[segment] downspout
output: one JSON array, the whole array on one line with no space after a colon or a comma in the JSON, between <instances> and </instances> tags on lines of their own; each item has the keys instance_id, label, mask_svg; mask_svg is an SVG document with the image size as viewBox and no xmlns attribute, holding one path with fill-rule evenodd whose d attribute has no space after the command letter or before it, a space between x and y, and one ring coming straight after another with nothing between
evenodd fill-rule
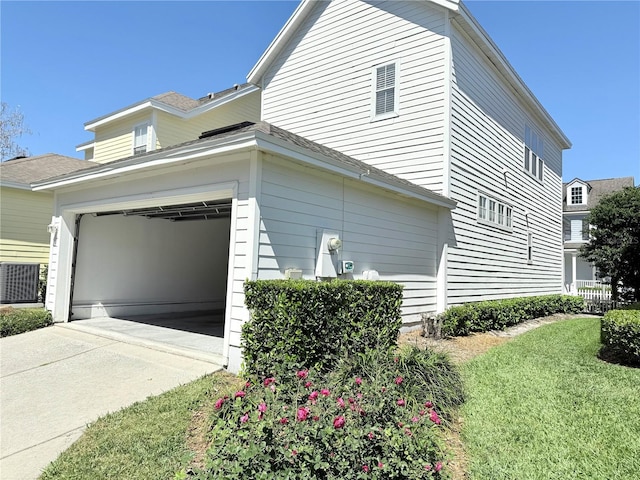
<instances>
[{"instance_id":1,"label":"downspout","mask_svg":"<svg viewBox=\"0 0 640 480\"><path fill-rule=\"evenodd\" d=\"M75 224L74 243L73 249L71 270L70 287L70 291L69 314L68 321L70 321L73 314L72 310L73 306L74 289L78 247L79 240L80 226L81 220L84 214L76 214Z\"/></svg>"}]
</instances>

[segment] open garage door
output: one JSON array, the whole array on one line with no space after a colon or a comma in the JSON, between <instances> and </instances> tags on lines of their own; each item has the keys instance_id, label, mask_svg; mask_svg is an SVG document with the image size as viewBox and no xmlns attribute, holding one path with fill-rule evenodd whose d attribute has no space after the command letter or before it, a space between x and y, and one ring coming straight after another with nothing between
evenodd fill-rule
<instances>
[{"instance_id":1,"label":"open garage door","mask_svg":"<svg viewBox=\"0 0 640 480\"><path fill-rule=\"evenodd\" d=\"M72 289L71 320L92 319L108 320L115 319L216 336L224 337L224 314L227 284L231 215L231 199L172 205L160 205L144 208L104 211L76 216L76 250L72 270Z\"/></svg>"}]
</instances>

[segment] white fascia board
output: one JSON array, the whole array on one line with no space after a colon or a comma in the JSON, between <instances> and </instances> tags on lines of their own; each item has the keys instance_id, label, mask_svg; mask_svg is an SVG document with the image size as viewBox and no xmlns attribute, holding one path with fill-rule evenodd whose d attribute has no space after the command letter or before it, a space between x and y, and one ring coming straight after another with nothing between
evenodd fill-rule
<instances>
[{"instance_id":1,"label":"white fascia board","mask_svg":"<svg viewBox=\"0 0 640 480\"><path fill-rule=\"evenodd\" d=\"M55 180L38 183L32 185L34 191L50 190L120 175L145 170L151 170L179 163L194 161L210 155L216 155L249 149L255 147L254 133L250 133L230 139L224 139L182 147L170 152L159 152L153 155L147 155L140 159L134 158L130 161L117 165L106 163L102 168L72 176L68 176Z\"/></svg>"},{"instance_id":2,"label":"white fascia board","mask_svg":"<svg viewBox=\"0 0 640 480\"><path fill-rule=\"evenodd\" d=\"M268 67L277 56L304 20L309 12L314 8L317 0L303 0L298 6L291 16L262 55L256 64L252 69L247 76L247 81L255 85L259 84L260 79Z\"/></svg>"},{"instance_id":3,"label":"white fascia board","mask_svg":"<svg viewBox=\"0 0 640 480\"><path fill-rule=\"evenodd\" d=\"M31 191L32 189L30 185L11 181L1 180L0 181L0 187L12 188L16 189L25 190Z\"/></svg>"},{"instance_id":4,"label":"white fascia board","mask_svg":"<svg viewBox=\"0 0 640 480\"><path fill-rule=\"evenodd\" d=\"M78 152L87 150L95 147L95 140L93 140L77 145L76 147L76 151Z\"/></svg>"},{"instance_id":5,"label":"white fascia board","mask_svg":"<svg viewBox=\"0 0 640 480\"><path fill-rule=\"evenodd\" d=\"M335 173L345 177L361 181L365 183L392 191L399 194L450 209L455 208L457 203L450 199L416 185L414 188L401 182L393 182L389 179L370 172L370 169L365 172L323 155L294 145L261 132L256 132L256 144L262 151L292 158L308 165Z\"/></svg>"},{"instance_id":6,"label":"white fascia board","mask_svg":"<svg viewBox=\"0 0 640 480\"><path fill-rule=\"evenodd\" d=\"M555 135L562 149L568 149L572 146L571 142L546 110L527 86L490 37L467 8L464 4L460 3L457 12L467 29L472 31L477 43L480 48L489 58L491 62L502 75L514 88L522 98L534 114L540 118Z\"/></svg>"},{"instance_id":7,"label":"white fascia board","mask_svg":"<svg viewBox=\"0 0 640 480\"><path fill-rule=\"evenodd\" d=\"M260 89L254 85L250 85L246 87L216 100L215 97L213 100L186 112L165 103L152 98L142 102L97 119L91 121L85 124L84 130L93 131L98 127L133 114L138 113L147 109L153 109L167 113L178 117L182 119L190 119L204 113L233 101L244 96Z\"/></svg>"},{"instance_id":8,"label":"white fascia board","mask_svg":"<svg viewBox=\"0 0 640 480\"><path fill-rule=\"evenodd\" d=\"M572 211L563 211L563 216L568 216L585 214L589 214L590 212L590 210L576 210Z\"/></svg>"}]
</instances>

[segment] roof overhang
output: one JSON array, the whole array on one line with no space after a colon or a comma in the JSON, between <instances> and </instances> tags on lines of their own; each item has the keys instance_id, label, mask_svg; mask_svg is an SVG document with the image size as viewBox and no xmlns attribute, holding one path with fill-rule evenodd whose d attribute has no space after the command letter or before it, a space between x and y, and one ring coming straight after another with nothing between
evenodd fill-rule
<instances>
[{"instance_id":1,"label":"roof overhang","mask_svg":"<svg viewBox=\"0 0 640 480\"><path fill-rule=\"evenodd\" d=\"M406 197L416 199L445 208L452 209L457 205L455 201L417 185L380 175L373 171L364 171L356 166L347 165L320 153L306 149L260 131L249 131L228 137L205 139L180 147L166 151L160 151L120 161L104 164L97 167L69 174L58 178L32 184L33 191L48 191L83 185L90 182L109 179L127 174L134 174L197 161L208 157L254 150L258 150L288 158L297 162L388 190Z\"/></svg>"},{"instance_id":2,"label":"roof overhang","mask_svg":"<svg viewBox=\"0 0 640 480\"><path fill-rule=\"evenodd\" d=\"M81 151L85 151L91 149L95 147L95 143L94 139L89 141L85 142L76 146L76 150L77 152Z\"/></svg>"},{"instance_id":3,"label":"roof overhang","mask_svg":"<svg viewBox=\"0 0 640 480\"><path fill-rule=\"evenodd\" d=\"M30 185L22 183L4 180L0 180L0 187L12 188L17 189L23 190L27 190L31 191L32 190Z\"/></svg>"},{"instance_id":4,"label":"roof overhang","mask_svg":"<svg viewBox=\"0 0 640 480\"><path fill-rule=\"evenodd\" d=\"M218 99L214 99L188 111L184 111L153 98L147 99L114 112L90 121L84 124L84 129L88 131L93 131L97 128L104 125L123 118L129 116L149 110L155 110L164 112L178 117L182 119L189 119L219 107L260 89L254 85L247 85Z\"/></svg>"},{"instance_id":5,"label":"roof overhang","mask_svg":"<svg viewBox=\"0 0 640 480\"><path fill-rule=\"evenodd\" d=\"M500 74L511 86L524 103L531 111L551 132L562 149L569 149L572 143L536 98L485 31L462 2L458 0L421 0L442 7L453 13L454 20L474 41ZM318 2L318 0L303 0L252 69L247 76L248 82L259 86L263 76L271 64L282 51L295 32Z\"/></svg>"}]
</instances>

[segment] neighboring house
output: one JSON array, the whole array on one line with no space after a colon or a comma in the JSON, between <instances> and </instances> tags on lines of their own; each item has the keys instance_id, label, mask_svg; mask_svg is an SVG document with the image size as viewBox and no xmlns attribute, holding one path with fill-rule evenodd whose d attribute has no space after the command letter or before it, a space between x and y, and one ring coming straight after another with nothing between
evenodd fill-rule
<instances>
[{"instance_id":1,"label":"neighboring house","mask_svg":"<svg viewBox=\"0 0 640 480\"><path fill-rule=\"evenodd\" d=\"M110 315L210 309L224 311L224 361L236 372L241 363L240 326L250 317L244 303L243 284L246 279L301 278L355 278L391 280L404 284L403 320L408 328L419 323L422 314L433 314L455 304L476 300L562 292L563 280L561 182L562 152L571 144L465 7L456 1L303 2L247 77L261 88L260 120L205 128L175 146L152 140L156 149L136 155L134 107L109 116L111 133L93 145L95 161L110 163L36 185L35 190L57 192L47 304L56 321ZM98 142L109 143L112 137L127 145L116 156L99 156ZM162 129L153 119L156 104L143 105L155 132ZM340 250L328 248L332 237L343 241Z\"/></svg>"},{"instance_id":2,"label":"neighboring house","mask_svg":"<svg viewBox=\"0 0 640 480\"><path fill-rule=\"evenodd\" d=\"M90 162L55 154L45 154L36 156L14 159L0 163L0 263L36 264L43 265L48 264L50 235L47 231L53 212L53 194L48 192L31 192L31 183L76 171L96 165ZM5 298L5 287L10 288L3 283L0 293L2 303L6 303L13 299Z\"/></svg>"},{"instance_id":3,"label":"neighboring house","mask_svg":"<svg viewBox=\"0 0 640 480\"><path fill-rule=\"evenodd\" d=\"M603 179L585 181L577 178L563 184L563 227L564 249L564 262L565 266L564 279L565 291L569 293L577 293L579 287L585 286L589 287L594 285L594 282L600 279L596 268L579 256L580 249L584 244L589 242L589 225L586 220L590 210L597 205L602 197L623 189L624 187L634 187L634 177L621 177L623 178Z\"/></svg>"},{"instance_id":4,"label":"neighboring house","mask_svg":"<svg viewBox=\"0 0 640 480\"><path fill-rule=\"evenodd\" d=\"M260 90L254 85L244 84L219 92L211 93L200 99L194 99L175 92L169 92L155 96L85 123L85 130L94 132L94 139L77 146L76 150L84 152L85 159L100 163L104 163L152 151L174 145L196 138L204 131L244 121L258 121L260 117Z\"/></svg>"}]
</instances>

